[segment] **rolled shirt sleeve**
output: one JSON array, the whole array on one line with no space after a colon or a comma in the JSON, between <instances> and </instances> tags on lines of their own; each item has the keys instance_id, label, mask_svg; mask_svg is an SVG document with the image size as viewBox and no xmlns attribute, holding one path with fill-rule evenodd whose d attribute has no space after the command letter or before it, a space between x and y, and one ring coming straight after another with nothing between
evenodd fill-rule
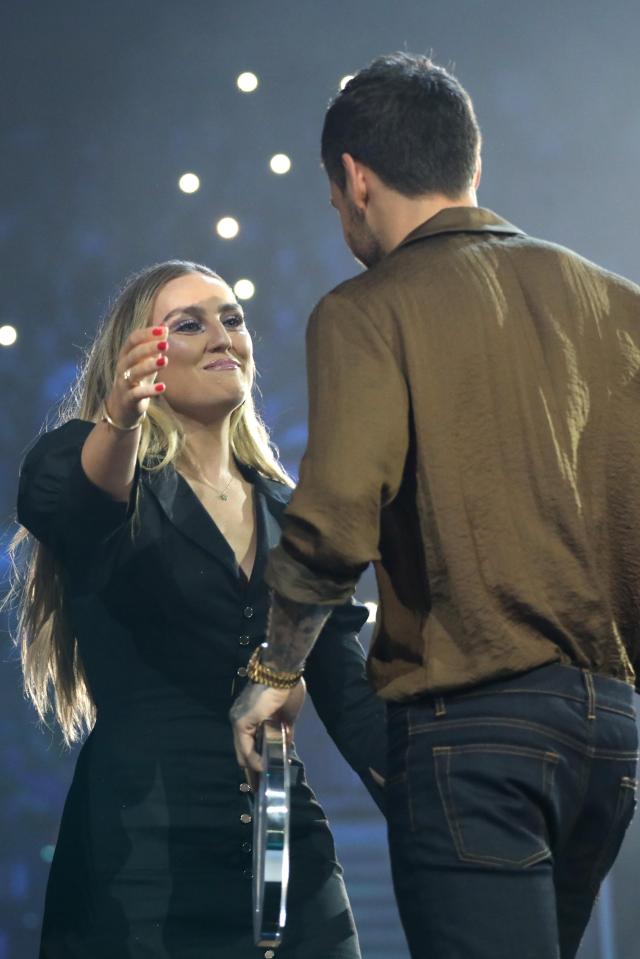
<instances>
[{"instance_id":1,"label":"rolled shirt sleeve","mask_svg":"<svg viewBox=\"0 0 640 959\"><path fill-rule=\"evenodd\" d=\"M268 584L278 593L296 602L334 605L345 601L353 592L359 576L369 563L379 559L380 510L396 496L402 480L409 441L409 399L406 381L392 342L394 328L380 329L379 317L370 316L339 292L325 296L311 316L307 333L307 359L309 398L309 442L301 464L300 481L285 513L282 541L270 555L266 576Z\"/></svg>"}]
</instances>

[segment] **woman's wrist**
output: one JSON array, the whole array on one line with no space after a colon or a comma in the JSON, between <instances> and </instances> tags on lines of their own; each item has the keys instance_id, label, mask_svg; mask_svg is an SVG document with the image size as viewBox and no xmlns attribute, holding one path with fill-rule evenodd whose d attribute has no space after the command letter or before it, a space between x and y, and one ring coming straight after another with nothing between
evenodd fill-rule
<instances>
[{"instance_id":1,"label":"woman's wrist","mask_svg":"<svg viewBox=\"0 0 640 959\"><path fill-rule=\"evenodd\" d=\"M143 412L133 424L128 424L117 421L111 415L106 401L104 401L102 410L101 421L106 423L111 427L121 432L130 432L135 430L140 427L146 416L146 411Z\"/></svg>"}]
</instances>

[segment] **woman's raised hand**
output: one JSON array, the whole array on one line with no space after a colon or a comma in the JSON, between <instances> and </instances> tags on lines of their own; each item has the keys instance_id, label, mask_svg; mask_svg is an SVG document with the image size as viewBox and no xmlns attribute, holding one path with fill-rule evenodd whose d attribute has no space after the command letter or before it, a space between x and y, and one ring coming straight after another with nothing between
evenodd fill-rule
<instances>
[{"instance_id":1,"label":"woman's raised hand","mask_svg":"<svg viewBox=\"0 0 640 959\"><path fill-rule=\"evenodd\" d=\"M115 381L106 403L107 413L114 423L126 430L133 428L145 414L151 397L165 391L164 382L156 382L156 375L168 364L168 326L139 328L130 334L121 350L116 367Z\"/></svg>"}]
</instances>

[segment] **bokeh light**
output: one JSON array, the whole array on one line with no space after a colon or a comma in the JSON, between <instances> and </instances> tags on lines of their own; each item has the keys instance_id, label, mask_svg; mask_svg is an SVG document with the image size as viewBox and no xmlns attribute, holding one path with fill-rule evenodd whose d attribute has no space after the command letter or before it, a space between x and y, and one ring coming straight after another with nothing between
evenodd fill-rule
<instances>
[{"instance_id":1,"label":"bokeh light","mask_svg":"<svg viewBox=\"0 0 640 959\"><path fill-rule=\"evenodd\" d=\"M291 168L291 159L285 154L279 153L272 156L270 163L270 167L273 173L280 175L288 173Z\"/></svg>"},{"instance_id":2,"label":"bokeh light","mask_svg":"<svg viewBox=\"0 0 640 959\"><path fill-rule=\"evenodd\" d=\"M4 346L6 347L11 346L17 341L17 330L11 325L8 324L0 326L0 346Z\"/></svg>"},{"instance_id":3,"label":"bokeh light","mask_svg":"<svg viewBox=\"0 0 640 959\"><path fill-rule=\"evenodd\" d=\"M238 76L236 81L238 89L242 92L247 93L255 92L259 84L258 76L251 72L243 72Z\"/></svg>"},{"instance_id":4,"label":"bokeh light","mask_svg":"<svg viewBox=\"0 0 640 959\"><path fill-rule=\"evenodd\" d=\"M189 194L195 193L200 188L200 180L198 176L190 171L180 176L178 183L179 189L183 192Z\"/></svg>"},{"instance_id":5,"label":"bokeh light","mask_svg":"<svg viewBox=\"0 0 640 959\"><path fill-rule=\"evenodd\" d=\"M240 227L238 221L234 218L229 216L225 216L218 221L216 225L216 231L221 238L226 239L233 239L238 235Z\"/></svg>"},{"instance_id":6,"label":"bokeh light","mask_svg":"<svg viewBox=\"0 0 640 959\"><path fill-rule=\"evenodd\" d=\"M255 293L255 286L251 280L245 278L241 278L235 283L233 289L238 300L247 300L252 298Z\"/></svg>"}]
</instances>

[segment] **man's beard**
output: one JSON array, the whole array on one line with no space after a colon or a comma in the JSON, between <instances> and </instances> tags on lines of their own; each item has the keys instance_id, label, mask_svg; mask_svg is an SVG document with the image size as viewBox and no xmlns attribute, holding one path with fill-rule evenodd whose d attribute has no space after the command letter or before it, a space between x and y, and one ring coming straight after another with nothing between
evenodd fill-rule
<instances>
[{"instance_id":1,"label":"man's beard","mask_svg":"<svg viewBox=\"0 0 640 959\"><path fill-rule=\"evenodd\" d=\"M346 237L347 243L355 258L366 268L370 268L379 262L385 254L379 241L372 231L367 223L363 212L358 209L355 204L349 203L349 222Z\"/></svg>"}]
</instances>

